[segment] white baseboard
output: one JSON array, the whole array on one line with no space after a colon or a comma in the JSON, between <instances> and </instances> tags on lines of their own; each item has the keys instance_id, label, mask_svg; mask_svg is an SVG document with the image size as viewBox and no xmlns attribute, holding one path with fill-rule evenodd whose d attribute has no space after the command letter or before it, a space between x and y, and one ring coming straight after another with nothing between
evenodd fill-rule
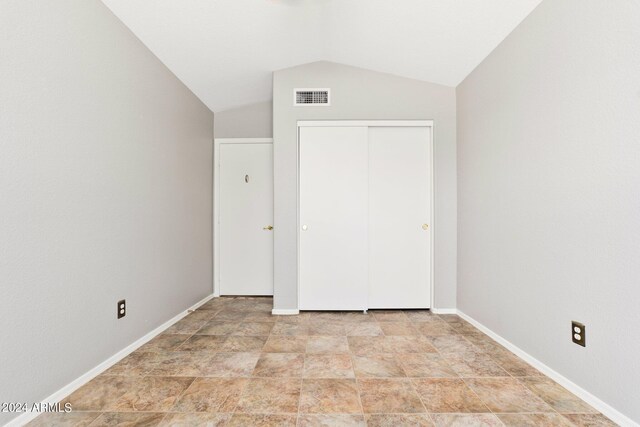
<instances>
[{"instance_id":1,"label":"white baseboard","mask_svg":"<svg viewBox=\"0 0 640 427\"><path fill-rule=\"evenodd\" d=\"M431 311L435 314L458 314L458 313L457 309L453 308L432 308Z\"/></svg>"},{"instance_id":2,"label":"white baseboard","mask_svg":"<svg viewBox=\"0 0 640 427\"><path fill-rule=\"evenodd\" d=\"M70 383L60 389L42 401L42 403L56 403L72 393L137 349L155 337L160 334L194 310L213 298L213 295L209 295L186 310L182 312L134 342ZM23 426L34 419L42 413L38 412L26 412L8 422L4 427L19 427Z\"/></svg>"},{"instance_id":3,"label":"white baseboard","mask_svg":"<svg viewBox=\"0 0 640 427\"><path fill-rule=\"evenodd\" d=\"M275 315L297 315L299 314L299 310L297 309L272 309L272 314Z\"/></svg>"},{"instance_id":4,"label":"white baseboard","mask_svg":"<svg viewBox=\"0 0 640 427\"><path fill-rule=\"evenodd\" d=\"M457 314L464 319L509 350L574 394L619 425L627 427L640 426L638 424L597 397L585 390L562 375L527 353L476 320L457 309Z\"/></svg>"}]
</instances>

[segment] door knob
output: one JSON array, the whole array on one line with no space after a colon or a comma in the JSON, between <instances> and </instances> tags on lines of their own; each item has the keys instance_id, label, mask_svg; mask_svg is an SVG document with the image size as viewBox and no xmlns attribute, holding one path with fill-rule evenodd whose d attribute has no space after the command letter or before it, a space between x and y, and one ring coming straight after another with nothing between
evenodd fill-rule
<instances>
[{"instance_id":1,"label":"door knob","mask_svg":"<svg viewBox=\"0 0 640 427\"><path fill-rule=\"evenodd\" d=\"M269 225L264 227L263 226L263 230L272 230L273 228L273 226Z\"/></svg>"},{"instance_id":2,"label":"door knob","mask_svg":"<svg viewBox=\"0 0 640 427\"><path fill-rule=\"evenodd\" d=\"M423 230L428 230L429 226L428 224L423 224L422 227Z\"/></svg>"},{"instance_id":3,"label":"door knob","mask_svg":"<svg viewBox=\"0 0 640 427\"><path fill-rule=\"evenodd\" d=\"M302 227L301 227L303 231L305 231L309 228L308 227L307 225L302 225Z\"/></svg>"}]
</instances>

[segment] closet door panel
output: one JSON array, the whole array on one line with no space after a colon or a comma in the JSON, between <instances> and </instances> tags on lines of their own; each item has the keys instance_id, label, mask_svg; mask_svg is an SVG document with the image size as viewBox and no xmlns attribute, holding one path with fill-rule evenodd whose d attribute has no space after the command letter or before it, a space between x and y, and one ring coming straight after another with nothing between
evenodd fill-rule
<instances>
[{"instance_id":1,"label":"closet door panel","mask_svg":"<svg viewBox=\"0 0 640 427\"><path fill-rule=\"evenodd\" d=\"M367 307L368 285L368 140L366 127L299 127L299 309L304 310L362 310Z\"/></svg>"},{"instance_id":2,"label":"closet door panel","mask_svg":"<svg viewBox=\"0 0 640 427\"><path fill-rule=\"evenodd\" d=\"M430 135L429 128L417 127L370 127L369 132L369 308L429 308L431 304L430 272L431 206Z\"/></svg>"}]
</instances>

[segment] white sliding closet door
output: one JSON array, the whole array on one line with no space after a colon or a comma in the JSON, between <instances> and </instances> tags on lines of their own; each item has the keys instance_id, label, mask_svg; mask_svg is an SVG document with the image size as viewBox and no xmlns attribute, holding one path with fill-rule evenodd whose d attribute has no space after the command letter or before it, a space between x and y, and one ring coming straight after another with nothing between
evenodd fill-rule
<instances>
[{"instance_id":1,"label":"white sliding closet door","mask_svg":"<svg viewBox=\"0 0 640 427\"><path fill-rule=\"evenodd\" d=\"M431 308L430 270L431 266L431 175L431 150L430 127L369 127L369 308Z\"/></svg>"},{"instance_id":2,"label":"white sliding closet door","mask_svg":"<svg viewBox=\"0 0 640 427\"><path fill-rule=\"evenodd\" d=\"M368 148L367 127L299 127L299 144L299 309L304 310L362 310L367 308L368 284Z\"/></svg>"}]
</instances>

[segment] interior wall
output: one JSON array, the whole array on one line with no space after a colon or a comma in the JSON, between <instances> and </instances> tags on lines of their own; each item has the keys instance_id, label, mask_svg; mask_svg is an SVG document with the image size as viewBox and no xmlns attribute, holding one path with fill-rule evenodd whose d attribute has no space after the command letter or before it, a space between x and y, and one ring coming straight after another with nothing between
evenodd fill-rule
<instances>
[{"instance_id":1,"label":"interior wall","mask_svg":"<svg viewBox=\"0 0 640 427\"><path fill-rule=\"evenodd\" d=\"M640 243L640 54L640 3L633 1L604 2L593 0L545 0L457 89L458 121L458 308L627 416L640 423L638 388L640 381L640 314L639 310ZM571 342L570 323L573 319L586 324L586 349Z\"/></svg>"},{"instance_id":2,"label":"interior wall","mask_svg":"<svg viewBox=\"0 0 640 427\"><path fill-rule=\"evenodd\" d=\"M273 134L272 128L273 118L272 110L273 105L271 100L269 100L215 113L215 129L214 133L216 138L271 138Z\"/></svg>"},{"instance_id":3,"label":"interior wall","mask_svg":"<svg viewBox=\"0 0 640 427\"><path fill-rule=\"evenodd\" d=\"M213 115L99 0L3 0L0 4L0 178L0 263L1 299L0 402L39 402L212 292L212 137ZM127 299L127 316L116 320L116 302ZM0 425L16 415L0 413Z\"/></svg>"},{"instance_id":4,"label":"interior wall","mask_svg":"<svg viewBox=\"0 0 640 427\"><path fill-rule=\"evenodd\" d=\"M297 120L413 119L434 120L435 206L434 230L435 246L435 308L452 308L456 306L456 111L454 88L328 62L316 62L274 72L273 107L274 169L274 228L274 308L279 309L297 309ZM331 87L331 106L311 107L293 107L293 89L299 87ZM327 165L328 174L332 165Z\"/></svg>"}]
</instances>

